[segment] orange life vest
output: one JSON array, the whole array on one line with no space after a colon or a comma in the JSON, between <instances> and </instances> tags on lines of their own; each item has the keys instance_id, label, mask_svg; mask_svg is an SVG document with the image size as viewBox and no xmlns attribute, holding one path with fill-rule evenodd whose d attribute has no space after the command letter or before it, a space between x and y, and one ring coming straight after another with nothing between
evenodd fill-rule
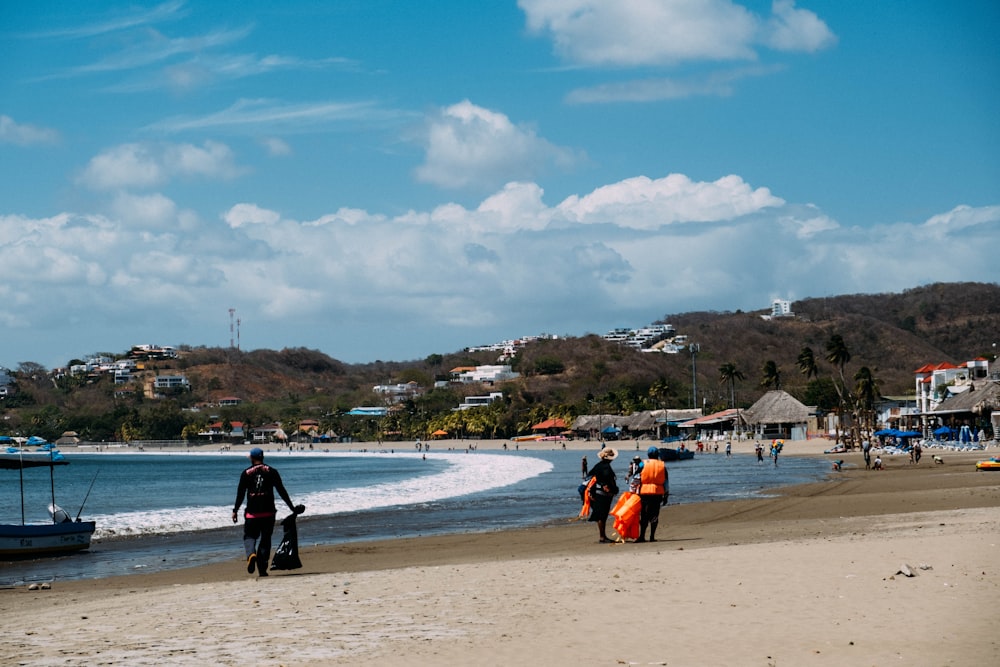
<instances>
[{"instance_id":1,"label":"orange life vest","mask_svg":"<svg viewBox=\"0 0 1000 667\"><path fill-rule=\"evenodd\" d=\"M666 478L665 471L665 466L663 462L657 459L648 459L644 464L641 473L641 485L639 491L640 495L663 495L665 491L664 483Z\"/></svg>"},{"instance_id":2,"label":"orange life vest","mask_svg":"<svg viewBox=\"0 0 1000 667\"><path fill-rule=\"evenodd\" d=\"M591 477L586 486L583 496L584 499L582 508L579 517L585 517L589 515L590 511L590 489L596 482L596 477Z\"/></svg>"},{"instance_id":3,"label":"orange life vest","mask_svg":"<svg viewBox=\"0 0 1000 667\"><path fill-rule=\"evenodd\" d=\"M615 517L613 528L622 539L638 539L640 532L640 519L641 500L639 495L629 492L624 492L610 513Z\"/></svg>"}]
</instances>

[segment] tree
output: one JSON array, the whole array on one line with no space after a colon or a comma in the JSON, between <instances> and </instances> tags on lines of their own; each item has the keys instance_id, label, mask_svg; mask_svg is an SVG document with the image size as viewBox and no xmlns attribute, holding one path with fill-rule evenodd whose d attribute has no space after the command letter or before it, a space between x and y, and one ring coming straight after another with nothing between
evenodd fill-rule
<instances>
[{"instance_id":1,"label":"tree","mask_svg":"<svg viewBox=\"0 0 1000 667\"><path fill-rule=\"evenodd\" d=\"M797 358L797 365L800 372L805 375L807 380L818 376L819 371L813 350L807 346L802 348Z\"/></svg>"},{"instance_id":2,"label":"tree","mask_svg":"<svg viewBox=\"0 0 1000 667\"><path fill-rule=\"evenodd\" d=\"M781 375L780 370L776 363L772 360L767 360L762 367L762 379L760 383L760 387L779 389L781 388Z\"/></svg>"},{"instance_id":3,"label":"tree","mask_svg":"<svg viewBox=\"0 0 1000 667\"><path fill-rule=\"evenodd\" d=\"M851 359L851 355L843 338L838 334L833 334L826 345L826 360L838 369L840 380L840 384L835 383L839 395L838 420L836 434L838 441L840 433L840 419L851 403L851 396L846 384L844 373L844 368Z\"/></svg>"},{"instance_id":4,"label":"tree","mask_svg":"<svg viewBox=\"0 0 1000 667\"><path fill-rule=\"evenodd\" d=\"M728 362L719 367L720 380L720 384L728 384L730 395L730 407L736 407L735 394L735 384L737 380L743 381L744 376L732 362Z\"/></svg>"},{"instance_id":5,"label":"tree","mask_svg":"<svg viewBox=\"0 0 1000 667\"><path fill-rule=\"evenodd\" d=\"M868 366L862 366L854 376L855 384L856 403L859 416L859 420L866 432L870 434L873 430L875 413L875 403L879 396L879 383Z\"/></svg>"}]
</instances>

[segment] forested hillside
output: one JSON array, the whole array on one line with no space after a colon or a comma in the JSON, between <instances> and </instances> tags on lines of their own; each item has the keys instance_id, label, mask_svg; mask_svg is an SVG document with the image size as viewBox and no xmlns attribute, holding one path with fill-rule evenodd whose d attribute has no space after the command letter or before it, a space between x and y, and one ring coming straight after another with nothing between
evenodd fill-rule
<instances>
[{"instance_id":1,"label":"forested hillside","mask_svg":"<svg viewBox=\"0 0 1000 667\"><path fill-rule=\"evenodd\" d=\"M750 405L770 386L779 386L811 405L828 405L837 368L826 360L829 340L840 335L850 356L843 372L849 383L860 367L870 368L884 396L913 393L913 370L927 363L960 363L981 356L992 358L1000 329L1000 286L991 283L933 284L898 294L850 295L794 301L795 317L764 320L759 312L697 312L666 315L662 318L698 348L676 354L644 353L592 336L531 342L510 362L522 377L501 386L506 401L493 409L488 435L510 436L549 416L569 417L596 412L627 414L635 410L694 405L709 410L727 408L734 397L742 408ZM196 433L212 419L238 420L254 426L274 420L289 424L308 418L320 420L325 429L371 439L392 431L401 437L419 437L431 425L456 419L451 410L466 395L486 392L482 386L453 386L431 390L436 380L447 379L453 367L497 363L493 352L436 353L418 361L378 361L366 364L345 364L319 351L300 349L242 351L216 348L181 348L180 358L156 362L145 373L181 373L191 381L191 389L162 399L145 398L139 383L125 391L106 377L52 377L36 364L24 363L14 373L17 391L0 403L6 431L54 438L69 429L88 439L175 438ZM387 422L360 422L343 416L352 406L381 404L373 385L415 381L425 392ZM799 357L805 347L812 349L820 374L810 379L800 371ZM239 397L244 403L231 409L212 407L223 397Z\"/></svg>"}]
</instances>

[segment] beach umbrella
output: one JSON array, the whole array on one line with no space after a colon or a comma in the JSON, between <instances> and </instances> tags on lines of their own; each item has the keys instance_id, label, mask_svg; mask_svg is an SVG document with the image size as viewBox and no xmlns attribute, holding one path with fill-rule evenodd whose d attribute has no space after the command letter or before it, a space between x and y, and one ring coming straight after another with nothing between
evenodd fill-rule
<instances>
[{"instance_id":1,"label":"beach umbrella","mask_svg":"<svg viewBox=\"0 0 1000 667\"><path fill-rule=\"evenodd\" d=\"M921 434L915 431L900 431L895 434L899 437L904 437L902 438L911 437L919 437Z\"/></svg>"},{"instance_id":2,"label":"beach umbrella","mask_svg":"<svg viewBox=\"0 0 1000 667\"><path fill-rule=\"evenodd\" d=\"M951 435L952 431L950 427L945 426L941 426L933 431L933 434L937 436L946 435Z\"/></svg>"}]
</instances>

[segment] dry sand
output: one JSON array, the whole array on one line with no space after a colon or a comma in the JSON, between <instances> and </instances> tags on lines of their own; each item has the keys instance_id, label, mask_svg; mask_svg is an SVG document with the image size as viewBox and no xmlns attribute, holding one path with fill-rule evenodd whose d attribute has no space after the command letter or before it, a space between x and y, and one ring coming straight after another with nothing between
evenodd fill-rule
<instances>
[{"instance_id":1,"label":"dry sand","mask_svg":"<svg viewBox=\"0 0 1000 667\"><path fill-rule=\"evenodd\" d=\"M772 498L665 507L657 543L600 545L593 524L575 521L524 530L386 541L307 549L303 569L259 579L246 574L241 560L191 569L100 580L53 583L51 590L31 591L24 588L0 591L0 616L7 620L0 641L0 664L7 665L448 665L815 665L1000 665L1000 644L995 630L1000 594L1000 474L975 472L973 463L984 455L944 454L945 465L888 457L885 472L866 471L859 454L846 454L847 469L825 482L789 488ZM785 454L822 452L828 441L787 443ZM592 453L595 443L572 442L566 447ZM734 451L752 452L752 443L738 443ZM447 449L450 443L431 443L434 450ZM637 443L625 442L619 446L628 453ZM480 450L500 446L483 441ZM898 574L907 565L914 576Z\"/></svg>"}]
</instances>

